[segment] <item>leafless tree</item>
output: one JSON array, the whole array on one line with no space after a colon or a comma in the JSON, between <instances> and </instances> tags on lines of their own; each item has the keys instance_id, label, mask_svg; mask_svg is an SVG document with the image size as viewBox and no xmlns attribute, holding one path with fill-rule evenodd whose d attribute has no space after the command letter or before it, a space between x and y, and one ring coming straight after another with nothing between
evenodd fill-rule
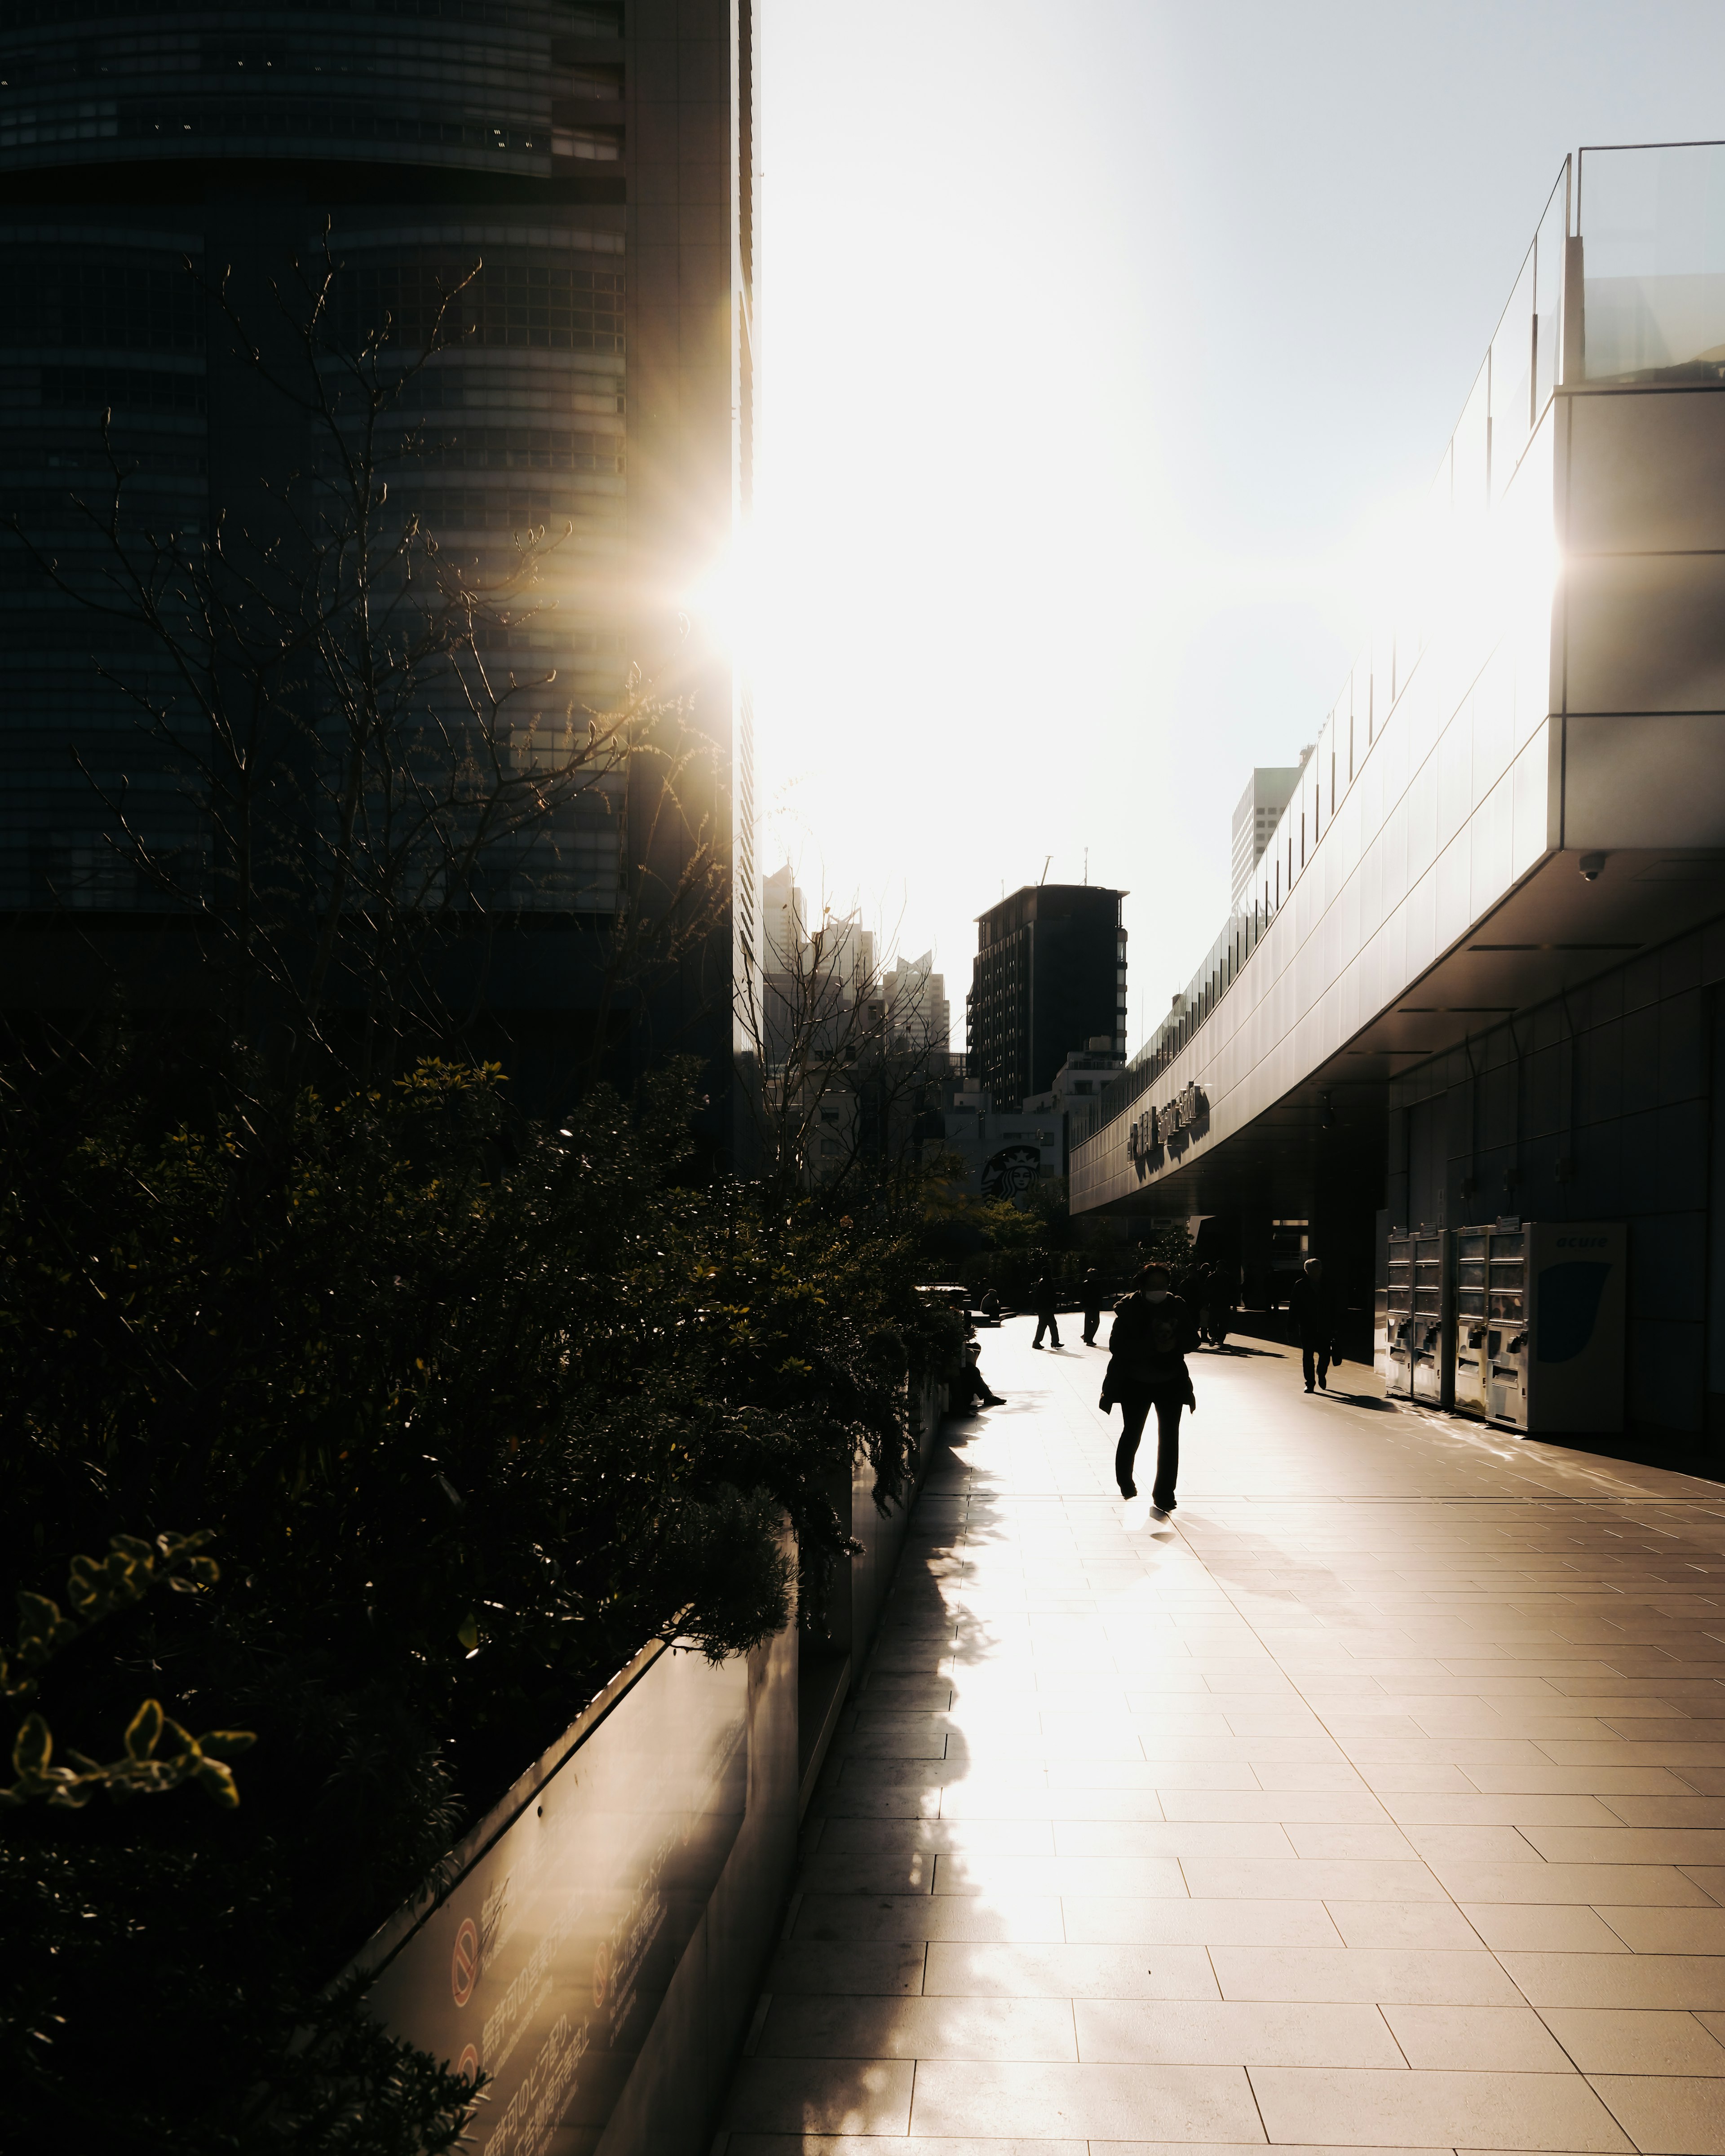
<instances>
[{"instance_id":1,"label":"leafless tree","mask_svg":"<svg viewBox=\"0 0 1725 2156\"><path fill-rule=\"evenodd\" d=\"M763 1175L783 1191L820 1189L841 1200L882 1199L919 1183L924 1167L921 1124L951 1063L944 1046L930 1040L933 1014L930 977L896 969L897 993L889 994L889 980L855 915L838 918L829 912L806 937L798 929L776 948L770 936L763 962L747 952L737 993L740 1027L757 1076L752 1089Z\"/></svg>"}]
</instances>

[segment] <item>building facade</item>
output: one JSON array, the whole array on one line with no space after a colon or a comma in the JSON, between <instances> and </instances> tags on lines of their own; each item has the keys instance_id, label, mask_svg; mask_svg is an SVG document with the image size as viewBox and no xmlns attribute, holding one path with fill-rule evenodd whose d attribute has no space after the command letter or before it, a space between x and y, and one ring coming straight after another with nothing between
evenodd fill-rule
<instances>
[{"instance_id":1,"label":"building facade","mask_svg":"<svg viewBox=\"0 0 1725 2156\"><path fill-rule=\"evenodd\" d=\"M1257 865L1271 842L1287 803L1298 783L1305 759L1294 767L1255 768L1235 810L1231 824L1231 904L1237 908L1250 892Z\"/></svg>"},{"instance_id":2,"label":"building facade","mask_svg":"<svg viewBox=\"0 0 1725 2156\"><path fill-rule=\"evenodd\" d=\"M618 706L635 669L679 704L699 741L683 767L683 816L667 819L643 772L619 769L584 793L555 838L556 872L496 854L484 883L494 923L534 930L490 940L480 993L501 1044L550 1082L611 1001L623 1065L675 1048L709 1063L713 1142L723 1145L741 953L756 937L747 686L689 598L732 545L751 509L754 389L755 73L751 0L487 0L426 7L383 0L226 12L83 0L76 8L9 8L0 22L0 237L16 301L0 326L0 494L72 578L100 576L100 538L69 501L105 484L101 415L130 473L136 529L200 537L256 528L263 494L300 472L306 446L235 350L239 335L290 347L298 295L333 264L328 334L419 366L398 420L422 447L393 478L402 506L481 578L506 564L518 534L568 531L542 578L548 606L490 639L489 667L543 680L520 753ZM161 906L111 841L118 795L157 850L198 848L198 808L139 723L137 688L172 698L173 685L127 623L86 613L14 553L0 598L0 906L8 921L5 996L14 1009L88 1004L118 978L149 1000L150 917ZM608 998L593 958L606 924L654 907L697 847L722 866L722 915L654 985Z\"/></svg>"},{"instance_id":3,"label":"building facade","mask_svg":"<svg viewBox=\"0 0 1725 2156\"><path fill-rule=\"evenodd\" d=\"M1350 1301L1367 1303L1390 1229L1517 1219L1625 1221L1629 1250L1627 1417L1633 1430L1690 1447L1716 1443L1725 1395L1725 1210L1720 1194L1725 1067L1712 1056L1725 983L1725 259L1711 213L1725 176L1725 146L1589 150L1565 165L1440 468L1405 600L1346 680L1246 892L1184 998L1106 1092L1072 1163L1074 1209L1226 1216L1246 1265L1291 1221L1350 1277Z\"/></svg>"},{"instance_id":4,"label":"building facade","mask_svg":"<svg viewBox=\"0 0 1725 2156\"><path fill-rule=\"evenodd\" d=\"M1045 885L1022 888L978 916L978 946L967 1008L967 1060L969 1081L1000 1104L1046 1091L1069 1052L1104 1035L1123 1055L1127 1019L1127 938L1121 918L1124 892L1087 886Z\"/></svg>"}]
</instances>

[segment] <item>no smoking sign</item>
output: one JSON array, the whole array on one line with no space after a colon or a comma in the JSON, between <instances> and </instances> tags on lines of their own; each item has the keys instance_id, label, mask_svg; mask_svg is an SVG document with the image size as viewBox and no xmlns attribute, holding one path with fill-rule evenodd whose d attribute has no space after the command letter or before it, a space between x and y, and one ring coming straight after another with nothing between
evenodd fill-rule
<instances>
[{"instance_id":1,"label":"no smoking sign","mask_svg":"<svg viewBox=\"0 0 1725 2156\"><path fill-rule=\"evenodd\" d=\"M465 2007L470 1999L480 1969L479 1943L475 1928L472 1919L465 1919L459 1928L451 1961L451 1989L454 2004L459 2008Z\"/></svg>"}]
</instances>

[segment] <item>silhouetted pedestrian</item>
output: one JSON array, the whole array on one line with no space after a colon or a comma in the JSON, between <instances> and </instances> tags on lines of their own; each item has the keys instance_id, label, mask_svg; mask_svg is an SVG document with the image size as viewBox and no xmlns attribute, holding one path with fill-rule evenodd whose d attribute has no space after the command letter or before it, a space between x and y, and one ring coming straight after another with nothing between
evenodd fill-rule
<instances>
[{"instance_id":1,"label":"silhouetted pedestrian","mask_svg":"<svg viewBox=\"0 0 1725 2156\"><path fill-rule=\"evenodd\" d=\"M1100 1275L1094 1267L1085 1273L1081 1285L1084 1323L1082 1337L1083 1345L1096 1345L1096 1335L1099 1326L1103 1287Z\"/></svg>"},{"instance_id":2,"label":"silhouetted pedestrian","mask_svg":"<svg viewBox=\"0 0 1725 2156\"><path fill-rule=\"evenodd\" d=\"M1116 1476L1123 1497L1136 1496L1133 1467L1147 1419L1153 1405L1158 1419L1158 1458L1152 1502L1164 1512L1175 1509L1181 1409L1195 1409L1195 1397L1184 1357L1192 1317L1185 1301L1170 1291L1168 1269L1154 1262L1141 1270L1136 1289L1118 1304L1110 1340L1110 1359L1099 1404L1106 1414L1117 1402L1122 1409L1123 1429L1117 1450Z\"/></svg>"},{"instance_id":3,"label":"silhouetted pedestrian","mask_svg":"<svg viewBox=\"0 0 1725 2156\"><path fill-rule=\"evenodd\" d=\"M1054 1282L1045 1274L1038 1278L1032 1288L1032 1298L1038 1322L1032 1345L1035 1349L1041 1347L1045 1329L1050 1333L1052 1348L1058 1349L1061 1347L1055 1311L1056 1291Z\"/></svg>"},{"instance_id":4,"label":"silhouetted pedestrian","mask_svg":"<svg viewBox=\"0 0 1725 2156\"><path fill-rule=\"evenodd\" d=\"M1004 1398L992 1391L979 1368L979 1344L973 1338L966 1342L963 1371L953 1389L952 1411L958 1414L973 1413L978 1406L989 1407L1004 1404Z\"/></svg>"},{"instance_id":5,"label":"silhouetted pedestrian","mask_svg":"<svg viewBox=\"0 0 1725 2156\"><path fill-rule=\"evenodd\" d=\"M1310 1394L1316 1386L1327 1390L1327 1378L1334 1352L1337 1308L1333 1285L1325 1278L1322 1260L1310 1256L1290 1291L1288 1307L1297 1326L1305 1389Z\"/></svg>"}]
</instances>

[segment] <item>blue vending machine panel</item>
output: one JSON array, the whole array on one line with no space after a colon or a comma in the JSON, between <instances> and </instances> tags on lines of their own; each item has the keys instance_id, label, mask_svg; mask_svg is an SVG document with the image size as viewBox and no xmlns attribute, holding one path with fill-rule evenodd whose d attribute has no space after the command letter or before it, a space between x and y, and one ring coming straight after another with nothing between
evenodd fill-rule
<instances>
[{"instance_id":1,"label":"blue vending machine panel","mask_svg":"<svg viewBox=\"0 0 1725 2156\"><path fill-rule=\"evenodd\" d=\"M1526 1353L1528 1430L1536 1434L1611 1434L1624 1428L1626 1293L1626 1240L1624 1223L1529 1223L1528 1337Z\"/></svg>"}]
</instances>

